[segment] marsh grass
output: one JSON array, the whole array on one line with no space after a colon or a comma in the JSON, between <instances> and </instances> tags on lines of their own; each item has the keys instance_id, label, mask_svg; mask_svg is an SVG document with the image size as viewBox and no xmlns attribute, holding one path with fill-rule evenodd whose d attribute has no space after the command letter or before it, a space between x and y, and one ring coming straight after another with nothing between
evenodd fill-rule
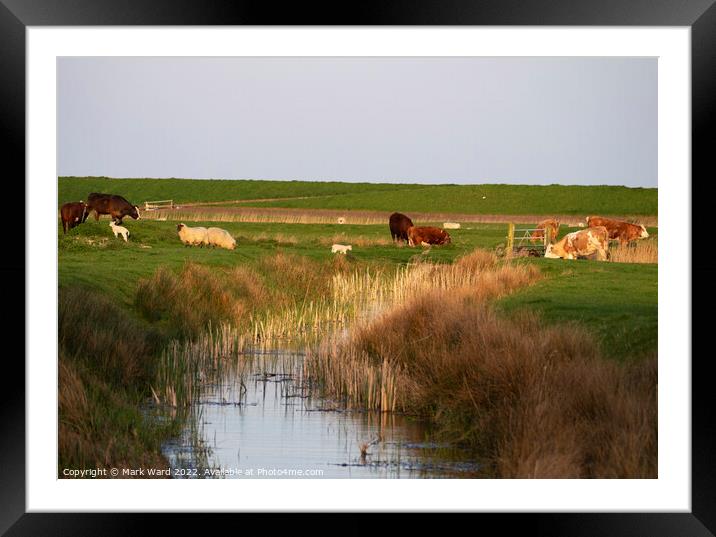
<instances>
[{"instance_id":1,"label":"marsh grass","mask_svg":"<svg viewBox=\"0 0 716 537\"><path fill-rule=\"evenodd\" d=\"M612 246L609 251L610 255L610 261L617 263L658 263L658 242L657 238L647 238L647 239L636 241L631 245L621 246Z\"/></svg>"},{"instance_id":2,"label":"marsh grass","mask_svg":"<svg viewBox=\"0 0 716 537\"><path fill-rule=\"evenodd\" d=\"M389 334L392 321L401 322L406 340L428 341L433 337L430 327L420 325L419 320L424 318L415 310L417 297L433 297L436 302L444 301L448 305L454 296L461 296L478 303L497 298L513 290L530 284L539 278L538 270L528 265L517 266L501 263L493 253L477 249L450 265L439 265L428 262L416 263L399 269L389 278L367 273L334 280L334 296L353 303L362 314L351 326L351 335L342 334L324 339L316 352L310 353L307 363L310 375L323 385L327 394L344 401L348 406L383 411L409 410L403 395L413 389L404 371L405 364L395 361L392 357L401 354L405 347L401 346L377 353L344 343L345 338L355 342L373 326L377 326L376 334L385 329ZM399 320L400 316L411 323Z\"/></svg>"},{"instance_id":3,"label":"marsh grass","mask_svg":"<svg viewBox=\"0 0 716 537\"><path fill-rule=\"evenodd\" d=\"M355 328L350 336L324 344L307 358L307 371L319 381L326 395L341 400L349 407L404 412L430 417L444 437L469 445L493 461L492 473L498 477L543 478L584 477L656 477L656 357L623 366L602 357L590 333L577 325L548 327L536 315L524 314L508 319L498 316L484 301L489 292L477 297L467 288L448 294L437 291L416 297Z\"/></svg>"},{"instance_id":4,"label":"marsh grass","mask_svg":"<svg viewBox=\"0 0 716 537\"><path fill-rule=\"evenodd\" d=\"M188 221L199 222L204 221L250 223L311 224L386 225L391 211L382 211L351 209L285 208L281 207L225 207L195 206L181 209L164 209L142 212L142 219L165 221ZM411 219L424 225L440 225L444 222L453 221L476 224L481 223L499 223L512 222L520 224L533 224L543 219L545 214L503 214L498 211L492 214L482 212L467 214L460 214L444 212L428 212L410 211ZM656 216L643 215L637 216L619 216L619 219L649 226L656 226L658 221ZM557 215L558 220L564 225L575 226L584 221L584 217L573 215Z\"/></svg>"},{"instance_id":5,"label":"marsh grass","mask_svg":"<svg viewBox=\"0 0 716 537\"><path fill-rule=\"evenodd\" d=\"M58 375L59 424L58 431L58 469L62 478L62 468L91 468L114 467L118 468L165 467L167 463L161 454L161 442L163 438L178 431L179 423L169 419L158 425L141 411L141 407L149 395L148 384L155 374L154 356L164 343L163 337L131 317L108 299L91 290L79 288L59 288L58 325L59 338Z\"/></svg>"}]
</instances>

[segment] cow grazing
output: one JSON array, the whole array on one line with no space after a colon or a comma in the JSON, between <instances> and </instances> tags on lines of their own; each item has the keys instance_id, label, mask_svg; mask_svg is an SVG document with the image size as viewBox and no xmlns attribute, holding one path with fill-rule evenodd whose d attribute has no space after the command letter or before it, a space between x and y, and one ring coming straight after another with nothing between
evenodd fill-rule
<instances>
[{"instance_id":1,"label":"cow grazing","mask_svg":"<svg viewBox=\"0 0 716 537\"><path fill-rule=\"evenodd\" d=\"M449 244L451 241L450 235L442 229L435 227L419 227L411 226L408 230L408 242L409 246L422 245L438 245Z\"/></svg>"},{"instance_id":2,"label":"cow grazing","mask_svg":"<svg viewBox=\"0 0 716 537\"><path fill-rule=\"evenodd\" d=\"M555 244L549 244L545 252L545 258L576 259L580 257L585 257L595 255L597 260L607 260L608 236L608 230L603 226L597 226L574 232L568 234Z\"/></svg>"},{"instance_id":3,"label":"cow grazing","mask_svg":"<svg viewBox=\"0 0 716 537\"><path fill-rule=\"evenodd\" d=\"M587 228L602 226L608 230L610 240L619 240L620 246L635 240L646 238L649 236L645 226L596 216L590 216L586 218Z\"/></svg>"},{"instance_id":4,"label":"cow grazing","mask_svg":"<svg viewBox=\"0 0 716 537\"><path fill-rule=\"evenodd\" d=\"M129 216L136 220L140 218L138 207L129 203L126 199L121 196L117 195L97 193L91 193L88 197L88 212L94 210L95 212L95 220L98 221L101 214L106 214L110 215L113 221L121 226L122 220L125 216Z\"/></svg>"},{"instance_id":5,"label":"cow grazing","mask_svg":"<svg viewBox=\"0 0 716 537\"><path fill-rule=\"evenodd\" d=\"M560 225L558 221L554 219L547 219L538 223L536 229L530 234L530 241L534 244L538 242L544 242L545 238L545 232L547 232L547 243L551 244L556 241L559 231L559 227Z\"/></svg>"},{"instance_id":6,"label":"cow grazing","mask_svg":"<svg viewBox=\"0 0 716 537\"><path fill-rule=\"evenodd\" d=\"M80 224L85 222L89 213L87 205L81 200L78 202L72 202L66 203L61 206L60 212L63 228L63 233L64 233Z\"/></svg>"},{"instance_id":7,"label":"cow grazing","mask_svg":"<svg viewBox=\"0 0 716 537\"><path fill-rule=\"evenodd\" d=\"M404 241L409 242L408 229L413 226L411 219L405 215L396 212L390 215L389 220L389 224L391 235L393 241Z\"/></svg>"}]
</instances>

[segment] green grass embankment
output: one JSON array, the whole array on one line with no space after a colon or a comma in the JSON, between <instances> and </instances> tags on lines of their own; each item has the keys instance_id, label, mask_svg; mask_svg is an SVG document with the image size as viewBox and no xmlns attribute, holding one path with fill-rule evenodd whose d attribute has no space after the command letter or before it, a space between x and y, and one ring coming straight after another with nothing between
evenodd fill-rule
<instances>
[{"instance_id":1,"label":"green grass embankment","mask_svg":"<svg viewBox=\"0 0 716 537\"><path fill-rule=\"evenodd\" d=\"M90 192L102 192L118 194L139 205L148 200L173 199L175 203L210 202L268 199L272 201L255 201L244 205L259 207L282 207L286 208L434 212L499 215L549 215L560 214L585 216L594 214L609 215L645 215L656 216L658 212L658 192L656 188L631 188L618 186L532 185L511 185L493 184L471 185L428 185L393 183L357 183L290 181L159 179L118 179L61 177L58 181L58 204L85 199Z\"/></svg>"}]
</instances>

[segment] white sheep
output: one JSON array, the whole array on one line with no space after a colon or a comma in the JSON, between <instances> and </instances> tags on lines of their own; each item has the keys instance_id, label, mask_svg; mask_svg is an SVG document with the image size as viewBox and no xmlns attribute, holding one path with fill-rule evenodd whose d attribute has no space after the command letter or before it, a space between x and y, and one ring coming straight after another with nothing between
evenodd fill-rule
<instances>
[{"instance_id":1,"label":"white sheep","mask_svg":"<svg viewBox=\"0 0 716 537\"><path fill-rule=\"evenodd\" d=\"M236 241L229 232L221 228L211 227L207 231L208 244L231 250L235 249Z\"/></svg>"},{"instance_id":2,"label":"white sheep","mask_svg":"<svg viewBox=\"0 0 716 537\"><path fill-rule=\"evenodd\" d=\"M116 224L112 219L109 224L109 225L112 230L114 234L115 238L121 234L125 242L128 242L129 230L125 227Z\"/></svg>"},{"instance_id":3,"label":"white sheep","mask_svg":"<svg viewBox=\"0 0 716 537\"><path fill-rule=\"evenodd\" d=\"M338 224L345 224L345 217L339 217L337 221Z\"/></svg>"},{"instance_id":4,"label":"white sheep","mask_svg":"<svg viewBox=\"0 0 716 537\"><path fill-rule=\"evenodd\" d=\"M450 222L446 222L444 223L443 224L443 229L460 229L461 225L460 223Z\"/></svg>"},{"instance_id":5,"label":"white sheep","mask_svg":"<svg viewBox=\"0 0 716 537\"><path fill-rule=\"evenodd\" d=\"M348 250L352 250L352 246L350 245L333 244L332 247L332 253L340 253L346 255Z\"/></svg>"},{"instance_id":6,"label":"white sheep","mask_svg":"<svg viewBox=\"0 0 716 537\"><path fill-rule=\"evenodd\" d=\"M182 223L177 225L178 236L183 244L188 245L200 245L209 244L207 229L203 227L196 227L192 228Z\"/></svg>"}]
</instances>

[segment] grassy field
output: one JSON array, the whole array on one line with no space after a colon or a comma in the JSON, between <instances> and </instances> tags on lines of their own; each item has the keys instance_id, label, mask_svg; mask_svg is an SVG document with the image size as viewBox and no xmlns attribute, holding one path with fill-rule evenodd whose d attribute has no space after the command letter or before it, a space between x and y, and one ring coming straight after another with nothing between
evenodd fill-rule
<instances>
[{"instance_id":1,"label":"grassy field","mask_svg":"<svg viewBox=\"0 0 716 537\"><path fill-rule=\"evenodd\" d=\"M413 186L407 185L364 183L290 181L244 180L151 179L126 179L99 177L59 177L58 182L58 205L71 201L86 200L89 192L100 192L118 194L123 196L135 204L153 200L172 199L179 204L191 202L210 202L309 196L324 196L350 194L375 191L379 192L403 190L409 190Z\"/></svg>"},{"instance_id":2,"label":"grassy field","mask_svg":"<svg viewBox=\"0 0 716 537\"><path fill-rule=\"evenodd\" d=\"M592 215L658 215L657 188L632 188L613 186L563 186L559 185L539 186L486 184L482 185L428 185L285 181L154 179L121 179L60 177L58 181L58 204L85 199L90 192L108 192L122 195L138 206L147 200L173 199L175 203L208 202L268 199L272 201L256 201L245 204L251 206L314 209L371 210L483 214Z\"/></svg>"},{"instance_id":3,"label":"grassy field","mask_svg":"<svg viewBox=\"0 0 716 537\"><path fill-rule=\"evenodd\" d=\"M501 224L478 224L451 231L452 244L427 250L392 245L386 225L220 223L237 238L237 247L234 251L183 246L179 241L174 223L143 220L124 222L131 233L130 242L113 237L105 216L98 223L91 219L65 235L58 229L59 286L79 285L98 289L131 309L139 279L149 277L162 265L177 271L188 261L216 267L231 267L244 264L255 265L260 258L280 252L299 255L318 261L332 260L330 248L332 243L353 244L353 249L348 257L350 263L371 266L403 264L416 260L447 263L477 248L492 249L505 242L506 226ZM628 356L637 351L654 349L656 344L657 264L647 264L574 262L529 258L521 262L538 265L547 279L504 300L506 310L510 311L524 307L542 311L547 322L579 321L593 328L617 357ZM562 226L560 236L575 229ZM191 225L211 226L212 222L199 222ZM648 228L652 235L656 233L656 228Z\"/></svg>"}]
</instances>

